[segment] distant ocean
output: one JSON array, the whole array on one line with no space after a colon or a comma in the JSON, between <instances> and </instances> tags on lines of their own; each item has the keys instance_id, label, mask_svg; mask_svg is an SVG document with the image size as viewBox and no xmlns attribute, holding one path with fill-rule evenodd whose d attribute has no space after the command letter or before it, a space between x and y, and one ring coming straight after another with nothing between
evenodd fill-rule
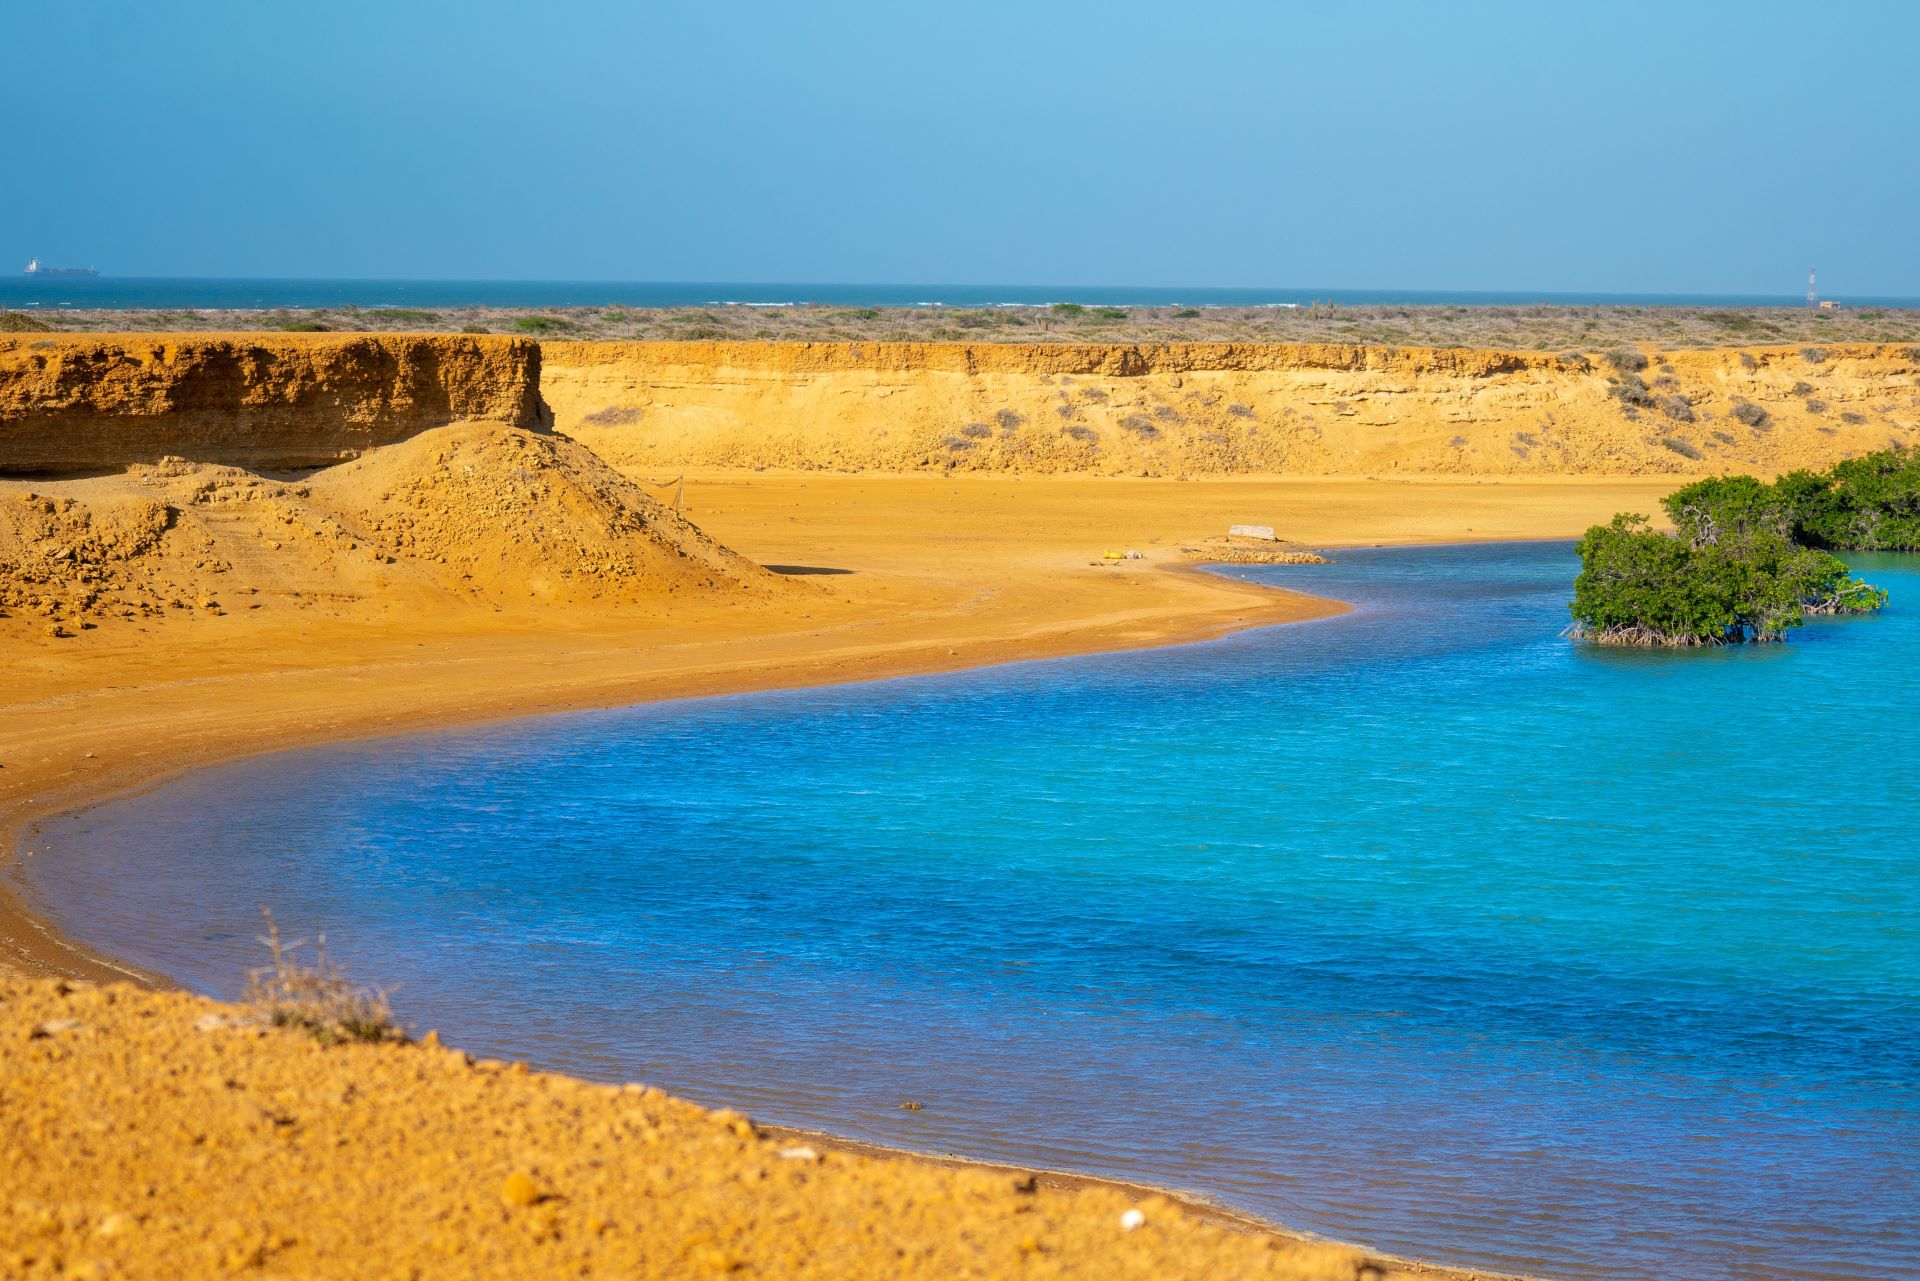
<instances>
[{"instance_id":1,"label":"distant ocean","mask_svg":"<svg viewBox=\"0 0 1920 1281\"><path fill-rule=\"evenodd\" d=\"M584 282L94 277L38 278L0 276L0 308L195 309L330 308L356 306L557 308L591 306L658 308L732 304L762 306L924 307L1042 306L1058 302L1137 307L1228 307L1299 306L1320 301L1352 306L1385 305L1517 306L1534 305L1726 307L1803 307L1803 295L1647 294L1413 291L1286 288L1183 288L1118 286L810 284L678 282ZM1852 297L1840 300L1851 306L1920 308L1920 298Z\"/></svg>"}]
</instances>

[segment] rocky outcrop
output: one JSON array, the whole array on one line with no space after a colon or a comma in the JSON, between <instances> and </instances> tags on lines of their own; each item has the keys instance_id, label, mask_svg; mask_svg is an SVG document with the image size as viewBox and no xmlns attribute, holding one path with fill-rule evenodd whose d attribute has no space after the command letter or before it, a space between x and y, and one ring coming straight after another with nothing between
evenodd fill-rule
<instances>
[{"instance_id":1,"label":"rocky outcrop","mask_svg":"<svg viewBox=\"0 0 1920 1281\"><path fill-rule=\"evenodd\" d=\"M295 469L329 464L434 427L475 419L533 428L547 421L539 393L541 349L530 340L500 337L318 334L225 336L155 335L16 336L0 338L0 474L66 473L113 469L170 456L258 469Z\"/></svg>"},{"instance_id":2,"label":"rocky outcrop","mask_svg":"<svg viewBox=\"0 0 1920 1281\"><path fill-rule=\"evenodd\" d=\"M687 466L1117 474L1466 475L1693 474L1730 469L1772 472L1920 439L1920 352L1902 345L1648 351L1615 364L1597 354L1315 344L1080 345L658 342L544 344L543 393L558 426L622 468L655 470Z\"/></svg>"}]
</instances>

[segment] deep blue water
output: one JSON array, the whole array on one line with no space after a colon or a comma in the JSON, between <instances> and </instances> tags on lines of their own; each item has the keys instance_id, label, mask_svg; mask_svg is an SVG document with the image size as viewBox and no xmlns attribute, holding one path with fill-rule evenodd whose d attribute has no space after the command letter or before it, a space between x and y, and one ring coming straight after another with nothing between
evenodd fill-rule
<instances>
[{"instance_id":1,"label":"deep blue water","mask_svg":"<svg viewBox=\"0 0 1920 1281\"><path fill-rule=\"evenodd\" d=\"M1546 304L1716 307L1804 307L1802 295L1639 294L1372 290L1325 288L1207 288L1122 286L773 283L471 281L298 279L205 279L154 277L40 278L0 275L0 307L213 309L302 308L357 306L455 307L460 306L541 307L603 306L672 307L732 303L770 305L814 303L854 307L1044 305L1056 302L1125 306L1234 306L1303 305L1319 299L1345 305L1444 305L1477 306ZM1920 299L1848 298L1849 306L1920 307Z\"/></svg>"},{"instance_id":2,"label":"deep blue water","mask_svg":"<svg viewBox=\"0 0 1920 1281\"><path fill-rule=\"evenodd\" d=\"M610 1079L642 1079L762 1117L920 1148L1115 1174L1205 1192L1303 1228L1410 1254L1569 1278L1920 1277L1920 768L1920 561L1862 558L1893 599L1883 617L1810 623L1786 645L1678 655L1598 650L1559 637L1574 560L1566 543L1344 553L1336 566L1234 570L1356 602L1352 615L1187 647L830 689L711 699L346 745L247 761L49 825L28 888L69 930L202 989L226 994L256 958L259 904L297 932L323 931L360 976L396 985L402 1012L467 1048Z\"/></svg>"}]
</instances>

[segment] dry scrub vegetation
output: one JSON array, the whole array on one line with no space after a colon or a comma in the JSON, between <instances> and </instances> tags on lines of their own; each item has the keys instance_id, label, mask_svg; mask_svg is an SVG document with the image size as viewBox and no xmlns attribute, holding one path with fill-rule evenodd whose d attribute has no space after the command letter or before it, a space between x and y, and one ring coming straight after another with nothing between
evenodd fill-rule
<instances>
[{"instance_id":1,"label":"dry scrub vegetation","mask_svg":"<svg viewBox=\"0 0 1920 1281\"><path fill-rule=\"evenodd\" d=\"M265 1014L274 1026L303 1028L325 1044L340 1041L376 1042L403 1039L403 1032L394 1018L387 991L352 982L327 954L325 934L318 936L313 962L305 963L296 956L305 942L284 942L270 910L262 909L268 932L259 940L270 952L269 964L249 970L242 1000Z\"/></svg>"},{"instance_id":2,"label":"dry scrub vegetation","mask_svg":"<svg viewBox=\"0 0 1920 1281\"><path fill-rule=\"evenodd\" d=\"M1801 308L1711 308L1676 306L1346 306L1318 303L1299 307L997 307L993 308L794 306L507 308L335 308L300 310L45 310L18 319L64 332L117 331L458 332L512 334L554 339L1165 343L1224 341L1478 347L1519 350L1596 352L1619 344L1648 343L1671 349L1797 343L1920 343L1920 310L1876 307L1824 311Z\"/></svg>"}]
</instances>

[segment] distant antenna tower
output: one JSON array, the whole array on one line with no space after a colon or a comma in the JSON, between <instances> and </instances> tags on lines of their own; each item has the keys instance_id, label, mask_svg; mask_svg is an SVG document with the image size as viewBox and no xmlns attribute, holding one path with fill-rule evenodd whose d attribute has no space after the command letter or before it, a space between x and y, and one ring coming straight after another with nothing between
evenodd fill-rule
<instances>
[{"instance_id":1,"label":"distant antenna tower","mask_svg":"<svg viewBox=\"0 0 1920 1281\"><path fill-rule=\"evenodd\" d=\"M1815 271L1814 267L1810 265L1806 303L1810 309L1817 308L1818 300Z\"/></svg>"}]
</instances>

